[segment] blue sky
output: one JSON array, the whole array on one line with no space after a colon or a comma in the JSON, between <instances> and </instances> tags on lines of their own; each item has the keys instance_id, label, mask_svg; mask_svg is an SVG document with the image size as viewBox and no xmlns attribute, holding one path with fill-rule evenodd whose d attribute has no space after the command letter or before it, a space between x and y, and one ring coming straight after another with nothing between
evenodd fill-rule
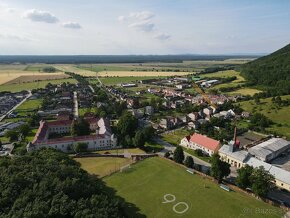
<instances>
[{"instance_id":1,"label":"blue sky","mask_svg":"<svg viewBox=\"0 0 290 218\"><path fill-rule=\"evenodd\" d=\"M0 0L0 55L13 54L134 54L220 54L255 53L268 53L278 49L290 43L290 1L286 0L245 0L241 1L227 0L205 0L201 1L187 0L97 0Z\"/></svg>"}]
</instances>

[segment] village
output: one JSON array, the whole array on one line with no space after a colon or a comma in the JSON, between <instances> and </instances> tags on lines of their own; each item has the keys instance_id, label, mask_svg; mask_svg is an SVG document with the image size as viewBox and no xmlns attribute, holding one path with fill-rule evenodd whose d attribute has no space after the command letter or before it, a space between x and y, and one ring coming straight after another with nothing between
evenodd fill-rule
<instances>
[{"instance_id":1,"label":"village","mask_svg":"<svg viewBox=\"0 0 290 218\"><path fill-rule=\"evenodd\" d=\"M103 84L91 84L81 77L76 84L65 83L57 85L48 84L44 89L32 90L28 101L41 99L41 105L35 109L35 134L24 148L29 152L45 147L59 150L66 153L85 152L91 152L123 148L122 141L116 136L115 127L121 114L118 114L112 105L122 105L121 111L128 111L138 122L138 128L152 127L156 134L154 141L162 147L154 151L159 155L171 158L175 147L179 145L184 147L186 156L192 156L199 169L206 173L210 165L209 159L213 154L218 153L222 160L230 164L232 173L229 182L237 175L237 170L247 165L255 167L264 166L275 178L275 183L278 188L290 191L290 174L289 161L278 161L289 155L290 147L290 142L282 138L252 132L235 126L236 120L250 120L251 113L243 111L233 104L243 97L239 95L229 96L222 94L211 94L203 92L207 88L218 84L218 80L201 80L199 77L181 77L141 80L136 83L124 83L113 86L107 86ZM26 124L26 119L21 119L22 115L13 110L5 117L17 119L14 121L6 122L1 125L1 133L2 137ZM15 94L5 94L2 98L11 103L10 109L27 97L29 92L22 91L23 95ZM166 135L172 133L178 135L179 139L178 144L166 139ZM2 155L13 155L13 146L5 149L5 143L2 147ZM186 89L195 88L196 93L189 93ZM288 204L282 199L283 204ZM86 124L88 129L84 131ZM136 87L140 88L132 91ZM93 108L97 108L97 112Z\"/></svg>"}]
</instances>

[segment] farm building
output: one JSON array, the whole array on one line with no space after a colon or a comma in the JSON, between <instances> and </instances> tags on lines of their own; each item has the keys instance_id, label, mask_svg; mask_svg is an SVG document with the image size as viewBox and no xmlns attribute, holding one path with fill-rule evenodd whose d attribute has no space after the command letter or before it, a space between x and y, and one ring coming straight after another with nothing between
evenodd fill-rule
<instances>
[{"instance_id":1,"label":"farm building","mask_svg":"<svg viewBox=\"0 0 290 218\"><path fill-rule=\"evenodd\" d=\"M204 135L194 133L193 135L184 137L181 141L180 145L184 147L196 150L199 149L203 151L204 153L209 155L210 156L214 154L214 153L218 151L220 144L220 142Z\"/></svg>"},{"instance_id":2,"label":"farm building","mask_svg":"<svg viewBox=\"0 0 290 218\"><path fill-rule=\"evenodd\" d=\"M266 162L268 162L277 157L284 152L290 149L290 142L284 139L280 138L272 138L268 140L257 145L248 149L249 153L256 157L256 158Z\"/></svg>"}]
</instances>

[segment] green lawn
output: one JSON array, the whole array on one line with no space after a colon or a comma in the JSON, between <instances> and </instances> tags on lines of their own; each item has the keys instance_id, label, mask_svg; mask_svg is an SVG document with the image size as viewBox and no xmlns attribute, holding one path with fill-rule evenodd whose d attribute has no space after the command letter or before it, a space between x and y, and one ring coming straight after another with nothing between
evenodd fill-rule
<instances>
[{"instance_id":1,"label":"green lawn","mask_svg":"<svg viewBox=\"0 0 290 218\"><path fill-rule=\"evenodd\" d=\"M88 172L88 173L96 175L99 177L104 177L104 176L112 174L114 172L118 171L121 167L131 163L131 159L127 158L123 158L105 157L87 157L83 158L77 158L73 159L75 160L81 164L81 168L82 168Z\"/></svg>"},{"instance_id":2,"label":"green lawn","mask_svg":"<svg viewBox=\"0 0 290 218\"><path fill-rule=\"evenodd\" d=\"M204 179L199 175L187 173L185 168L175 164L168 160L155 157L148 159L131 166L131 168L124 172L120 172L104 178L105 183L110 187L116 190L118 196L122 197L128 202L135 205L140 211L140 213L145 215L150 218L152 217L157 218L186 217L190 218L195 217L218 217L222 218L233 217L281 217L283 213L281 209L269 205L245 194L232 191L228 192L221 189L218 185L207 179ZM126 211L128 217L133 217L133 207L128 207ZM177 214L173 209L174 205L177 212L180 212L185 209L188 204L188 210L181 214ZM262 214L258 211L269 211L270 209L271 213L267 212ZM161 203L166 201L174 201L170 203ZM184 203L178 205L179 201ZM164 196L167 194L172 194L169 196Z\"/></svg>"},{"instance_id":3,"label":"green lawn","mask_svg":"<svg viewBox=\"0 0 290 218\"><path fill-rule=\"evenodd\" d=\"M250 88L244 87L246 88L242 88L231 92L228 92L228 94L233 95L239 94L244 95L248 95L253 96L254 94L262 92L262 91L257 89L251 88Z\"/></svg>"},{"instance_id":4,"label":"green lawn","mask_svg":"<svg viewBox=\"0 0 290 218\"><path fill-rule=\"evenodd\" d=\"M41 106L42 102L42 99L31 99L33 100L28 100L26 101L17 108L16 111L31 111L37 109Z\"/></svg>"},{"instance_id":5,"label":"green lawn","mask_svg":"<svg viewBox=\"0 0 290 218\"><path fill-rule=\"evenodd\" d=\"M18 85L12 84L0 85L0 92L5 91L17 92L19 91L26 90L30 90L40 88L45 88L45 87L48 83L55 84L60 84L66 82L72 83L76 83L77 81L74 79L70 78L68 79L64 79L48 80L36 82L32 82L17 84Z\"/></svg>"},{"instance_id":6,"label":"green lawn","mask_svg":"<svg viewBox=\"0 0 290 218\"><path fill-rule=\"evenodd\" d=\"M275 124L272 127L267 130L269 130L282 134L290 138L290 125L289 121L290 119L290 115L289 110L290 112L290 106L284 107L278 107L277 105L273 104L271 100L273 98L268 98L264 99L259 100L261 103L257 105L253 100L241 102L239 103L240 105L244 110L252 113L257 112L261 113L268 117L277 124ZM289 99L290 95L284 95L286 96L281 96L282 99ZM278 124L282 125L280 126L276 125Z\"/></svg>"},{"instance_id":7,"label":"green lawn","mask_svg":"<svg viewBox=\"0 0 290 218\"><path fill-rule=\"evenodd\" d=\"M238 78L232 83L237 83L244 82L245 80L241 75L240 77L240 73L236 71L232 70L227 70L225 71L219 71L214 73L202 74L201 75L202 78L206 77L210 78L215 77L221 77L223 78L235 76Z\"/></svg>"},{"instance_id":8,"label":"green lawn","mask_svg":"<svg viewBox=\"0 0 290 218\"><path fill-rule=\"evenodd\" d=\"M173 130L169 133L163 134L162 137L163 140L168 142L169 143L173 145L179 145L182 138L184 138L184 137L189 135L190 133L191 132L185 129L179 129L177 130Z\"/></svg>"}]
</instances>

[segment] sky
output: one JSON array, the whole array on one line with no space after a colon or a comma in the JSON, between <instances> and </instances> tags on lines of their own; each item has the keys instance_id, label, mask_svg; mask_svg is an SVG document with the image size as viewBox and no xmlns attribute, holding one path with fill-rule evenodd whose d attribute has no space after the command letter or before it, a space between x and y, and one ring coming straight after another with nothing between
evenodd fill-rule
<instances>
[{"instance_id":1,"label":"sky","mask_svg":"<svg viewBox=\"0 0 290 218\"><path fill-rule=\"evenodd\" d=\"M245 0L241 1L231 0L131 0L23 0L0 0L0 55L115 55L138 54L246 54L263 54L272 52L290 43L290 0Z\"/></svg>"}]
</instances>

